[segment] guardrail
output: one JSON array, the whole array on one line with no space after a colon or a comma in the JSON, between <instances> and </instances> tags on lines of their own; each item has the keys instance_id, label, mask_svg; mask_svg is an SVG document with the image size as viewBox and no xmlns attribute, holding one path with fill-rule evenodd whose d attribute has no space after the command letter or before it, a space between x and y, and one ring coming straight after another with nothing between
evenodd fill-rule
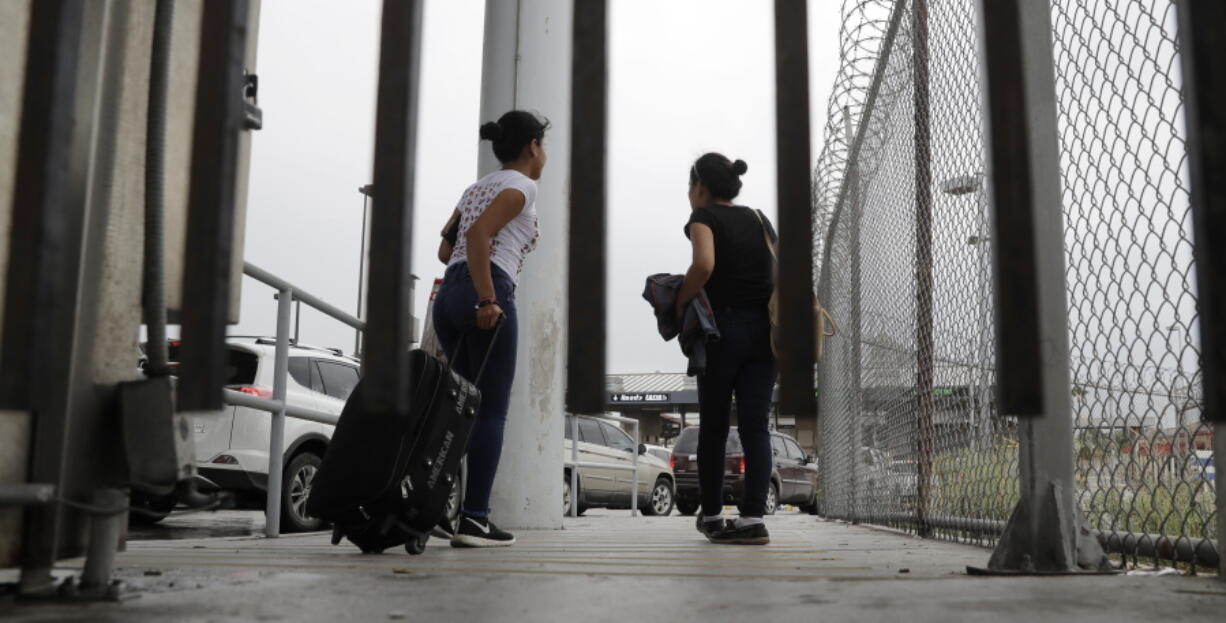
<instances>
[{"instance_id":1,"label":"guardrail","mask_svg":"<svg viewBox=\"0 0 1226 623\"><path fill-rule=\"evenodd\" d=\"M641 444L639 432L639 421L635 419L609 415L599 415L594 417L606 420L632 424L634 444L632 466L616 463L582 462L578 461L578 447L579 439L578 416L571 418L571 461L564 461L564 466L570 468L571 499L570 509L570 516L578 517L579 497L578 472L580 468L609 469L624 471L631 471L633 475L633 485L631 499L631 516L638 516L638 503L639 487L638 470L639 448Z\"/></svg>"},{"instance_id":2,"label":"guardrail","mask_svg":"<svg viewBox=\"0 0 1226 623\"><path fill-rule=\"evenodd\" d=\"M332 425L337 424L338 416L288 404L286 398L288 375L289 340L292 305L295 299L361 332L365 330L366 323L279 277L249 262L244 262L244 274L278 291L278 306L274 363L273 398L269 399L229 390L225 391L224 399L227 404L246 407L269 412L272 417L271 424L267 486L265 535L269 537L278 537L280 533L285 420L286 416Z\"/></svg>"}]
</instances>

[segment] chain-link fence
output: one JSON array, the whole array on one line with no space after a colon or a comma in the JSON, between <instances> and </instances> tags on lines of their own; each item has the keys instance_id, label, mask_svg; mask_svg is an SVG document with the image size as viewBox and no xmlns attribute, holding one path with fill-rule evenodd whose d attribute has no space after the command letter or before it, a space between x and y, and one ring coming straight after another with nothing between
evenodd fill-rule
<instances>
[{"instance_id":1,"label":"chain-link fence","mask_svg":"<svg viewBox=\"0 0 1226 623\"><path fill-rule=\"evenodd\" d=\"M842 329L828 344L820 369L819 452L823 477L822 504L826 515L984 545L994 544L1019 497L1016 422L994 406L994 340L991 260L975 0L847 0L844 5L843 64L830 103L825 145L817 169L814 201L819 295ZM1071 372L1078 498L1083 516L1109 549L1133 559L1203 563L1216 557L1211 426L1201 424L1195 298L1174 0L1052 0L1064 202Z\"/></svg>"}]
</instances>

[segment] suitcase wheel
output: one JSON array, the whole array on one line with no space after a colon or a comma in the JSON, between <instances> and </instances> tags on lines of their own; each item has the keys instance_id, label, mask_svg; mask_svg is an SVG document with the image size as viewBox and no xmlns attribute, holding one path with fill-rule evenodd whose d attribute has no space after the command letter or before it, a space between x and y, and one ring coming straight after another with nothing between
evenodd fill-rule
<instances>
[{"instance_id":1,"label":"suitcase wheel","mask_svg":"<svg viewBox=\"0 0 1226 623\"><path fill-rule=\"evenodd\" d=\"M427 539L430 537L426 536L422 536L420 537L411 539L405 544L405 548L408 554L416 556L421 554L425 551Z\"/></svg>"}]
</instances>

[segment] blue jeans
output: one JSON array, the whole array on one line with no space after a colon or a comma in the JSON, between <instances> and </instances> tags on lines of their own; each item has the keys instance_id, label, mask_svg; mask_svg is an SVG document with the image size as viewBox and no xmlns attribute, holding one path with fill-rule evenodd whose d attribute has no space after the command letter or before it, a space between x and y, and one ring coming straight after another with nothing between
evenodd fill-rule
<instances>
[{"instance_id":1,"label":"blue jeans","mask_svg":"<svg viewBox=\"0 0 1226 623\"><path fill-rule=\"evenodd\" d=\"M515 373L517 346L517 316L515 304L515 284L503 270L491 263L493 282L497 299L506 315L478 387L482 397L468 444L467 483L463 504L464 513L477 518L489 515L489 500L500 460L511 389ZM455 371L468 380L475 378L495 332L475 330L475 308L478 298L466 262L448 268L434 302L433 315L434 326L440 343L448 357L454 357L452 364ZM459 352L455 350L462 337L463 342Z\"/></svg>"},{"instance_id":2,"label":"blue jeans","mask_svg":"<svg viewBox=\"0 0 1226 623\"><path fill-rule=\"evenodd\" d=\"M764 309L717 309L715 318L721 334L719 341L708 343L708 359L705 373L698 377L700 420L698 455L699 481L703 515L710 516L720 513L723 503L726 441L729 434L733 394L736 398L738 429L745 456L744 493L740 508L741 516L763 517L773 464L773 458L768 423L777 367L770 345L769 314Z\"/></svg>"}]
</instances>

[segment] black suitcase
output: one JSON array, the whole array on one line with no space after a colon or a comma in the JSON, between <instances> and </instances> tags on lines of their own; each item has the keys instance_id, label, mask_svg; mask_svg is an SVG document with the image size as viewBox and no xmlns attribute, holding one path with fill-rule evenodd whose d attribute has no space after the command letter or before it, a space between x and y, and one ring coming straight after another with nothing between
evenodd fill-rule
<instances>
[{"instance_id":1,"label":"black suitcase","mask_svg":"<svg viewBox=\"0 0 1226 623\"><path fill-rule=\"evenodd\" d=\"M443 362L419 349L410 353L411 391L409 416L393 417L363 412L364 381L360 381L346 403L313 484L306 506L307 514L333 523L333 545L346 538L366 553L380 553L390 547L404 545L410 554L421 554L432 530L442 519L465 452L475 415L480 405L480 391Z\"/></svg>"}]
</instances>

